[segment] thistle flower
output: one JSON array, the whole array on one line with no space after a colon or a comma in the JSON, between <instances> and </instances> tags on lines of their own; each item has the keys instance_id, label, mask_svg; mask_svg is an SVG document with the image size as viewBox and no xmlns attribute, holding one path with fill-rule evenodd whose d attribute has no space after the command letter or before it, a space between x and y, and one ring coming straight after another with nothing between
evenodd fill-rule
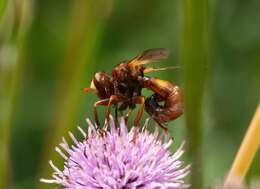
<instances>
[{"instance_id":1,"label":"thistle flower","mask_svg":"<svg viewBox=\"0 0 260 189\"><path fill-rule=\"evenodd\" d=\"M64 167L63 171L56 167L52 161L49 162L54 171L52 175L52 179L40 179L41 182L58 184L64 188L69 189L106 188L105 189L113 188L116 189L144 188L155 189L160 188L175 189L186 188L190 185L185 184L183 180L189 172L189 166L183 166L183 162L179 160L183 153L183 143L173 155L168 149L172 143L172 139L167 138L164 142L156 129L154 133L149 133L147 129L148 119L142 129L138 131L135 142L133 144L132 139L134 132L134 127L129 133L123 118L121 118L120 127L116 128L112 117L110 123L110 129L104 137L99 135L91 122L87 120L89 126L87 134L78 126L79 131L83 134L84 139L81 143L70 132L69 134L74 144L70 147L63 137L60 147L56 147L56 151L65 159Z\"/></svg>"}]
</instances>

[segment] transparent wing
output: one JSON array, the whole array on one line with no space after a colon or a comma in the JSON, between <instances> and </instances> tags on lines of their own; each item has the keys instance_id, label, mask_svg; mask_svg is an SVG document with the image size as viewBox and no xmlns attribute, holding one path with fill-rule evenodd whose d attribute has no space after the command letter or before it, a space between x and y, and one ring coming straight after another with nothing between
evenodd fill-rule
<instances>
[{"instance_id":1,"label":"transparent wing","mask_svg":"<svg viewBox=\"0 0 260 189\"><path fill-rule=\"evenodd\" d=\"M132 67L139 66L137 65L142 65L158 61L159 60L167 59L169 55L169 53L168 49L162 48L156 48L154 49L150 49L146 50L139 55L134 58L133 59L129 61L128 65Z\"/></svg>"}]
</instances>

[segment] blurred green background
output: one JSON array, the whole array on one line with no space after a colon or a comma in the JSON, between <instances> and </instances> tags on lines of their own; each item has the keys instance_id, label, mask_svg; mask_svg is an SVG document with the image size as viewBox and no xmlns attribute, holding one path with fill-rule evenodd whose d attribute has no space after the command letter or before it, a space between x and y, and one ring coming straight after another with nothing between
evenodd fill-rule
<instances>
[{"instance_id":1,"label":"blurred green background","mask_svg":"<svg viewBox=\"0 0 260 189\"><path fill-rule=\"evenodd\" d=\"M155 64L159 66L181 65L182 69L150 74L176 83L182 87L187 100L186 116L168 124L170 130L176 141L173 150L185 139L194 143L194 150L185 155L199 154L200 158L190 158L194 161L200 161L198 175L206 188L223 179L229 169L259 100L260 94L260 1L254 0L207 1L177 0L124 1L112 0L78 0L72 1L66 0L46 1L34 0L0 0L0 188L26 189L31 188L55 188L38 182L40 177L49 178L51 173L47 160L52 159L58 164L62 160L54 151L54 147L69 130L74 131L77 125L86 127L85 118L89 117L93 120L92 106L97 97L93 94L83 94L81 89L88 86L94 73L102 70L109 73L118 62L134 57L145 49L163 47L170 49L171 54L168 60ZM247 176L247 181L260 176L260 154L258 153ZM101 107L98 111L102 121L105 109ZM145 114L142 121L149 116ZM147 90L144 95L150 94Z\"/></svg>"}]
</instances>

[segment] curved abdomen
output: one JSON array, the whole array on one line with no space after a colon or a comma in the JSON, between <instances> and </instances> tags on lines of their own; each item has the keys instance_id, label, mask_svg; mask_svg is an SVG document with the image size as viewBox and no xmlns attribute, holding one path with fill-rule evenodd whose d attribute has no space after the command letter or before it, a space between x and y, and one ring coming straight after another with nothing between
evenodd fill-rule
<instances>
[{"instance_id":1,"label":"curved abdomen","mask_svg":"<svg viewBox=\"0 0 260 189\"><path fill-rule=\"evenodd\" d=\"M148 114L156 121L160 123L167 122L175 119L181 115L182 115L183 111L183 107L181 91L179 87L172 83L158 78L153 78L145 77L144 80L144 87L149 89L153 91L155 93L154 94L147 98L145 102L145 108Z\"/></svg>"}]
</instances>

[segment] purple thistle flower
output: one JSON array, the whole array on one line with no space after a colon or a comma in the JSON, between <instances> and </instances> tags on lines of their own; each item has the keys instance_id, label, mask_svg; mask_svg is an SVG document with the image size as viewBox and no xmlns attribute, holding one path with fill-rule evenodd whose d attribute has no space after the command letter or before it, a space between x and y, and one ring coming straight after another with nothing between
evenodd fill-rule
<instances>
[{"instance_id":1,"label":"purple thistle flower","mask_svg":"<svg viewBox=\"0 0 260 189\"><path fill-rule=\"evenodd\" d=\"M67 189L86 189L90 188L119 189L146 188L157 189L161 188L174 189L186 188L190 186L184 183L183 179L189 174L189 166L183 167L183 162L179 160L183 153L183 143L173 155L168 149L172 143L172 139L166 138L164 142L159 135L157 128L154 133L149 133L146 128L148 124L148 119L140 132L139 130L134 144L132 140L134 132L134 127L128 132L123 117L120 122L120 128L116 128L114 122L111 117L110 125L110 129L104 137L100 136L90 121L87 121L89 125L87 134L78 126L79 131L83 134L84 140L80 143L70 132L69 134L74 143L70 148L64 137L63 141L56 150L65 160L63 172L57 168L51 161L49 162L54 171L52 175L52 179L41 179L41 182L50 183L55 183L62 186Z\"/></svg>"}]
</instances>

